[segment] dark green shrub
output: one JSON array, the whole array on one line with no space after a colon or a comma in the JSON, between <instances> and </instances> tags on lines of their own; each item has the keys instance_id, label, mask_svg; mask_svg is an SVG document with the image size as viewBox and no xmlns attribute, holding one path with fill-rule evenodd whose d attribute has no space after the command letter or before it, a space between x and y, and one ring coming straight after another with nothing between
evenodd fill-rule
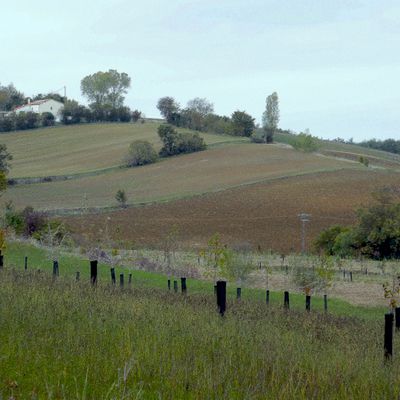
<instances>
[{"instance_id":1,"label":"dark green shrub","mask_svg":"<svg viewBox=\"0 0 400 400\"><path fill-rule=\"evenodd\" d=\"M301 133L299 134L294 136L290 139L289 144L290 144L297 150L305 152L313 152L317 150L319 146L318 147L318 142L316 138L315 139L312 135L305 133Z\"/></svg>"},{"instance_id":2,"label":"dark green shrub","mask_svg":"<svg viewBox=\"0 0 400 400\"><path fill-rule=\"evenodd\" d=\"M44 127L53 126L55 123L55 118L53 114L49 112L46 112L42 114L40 119L41 121L41 125Z\"/></svg>"},{"instance_id":3,"label":"dark green shrub","mask_svg":"<svg viewBox=\"0 0 400 400\"><path fill-rule=\"evenodd\" d=\"M157 153L152 144L147 141L142 140L138 140L131 143L129 149L128 154L125 160L126 165L129 167L143 165L152 163L156 162L158 157Z\"/></svg>"},{"instance_id":4,"label":"dark green shrub","mask_svg":"<svg viewBox=\"0 0 400 400\"><path fill-rule=\"evenodd\" d=\"M190 153L198 151L206 150L206 144L202 138L196 133L179 133L177 140L177 154L186 153Z\"/></svg>"}]
</instances>

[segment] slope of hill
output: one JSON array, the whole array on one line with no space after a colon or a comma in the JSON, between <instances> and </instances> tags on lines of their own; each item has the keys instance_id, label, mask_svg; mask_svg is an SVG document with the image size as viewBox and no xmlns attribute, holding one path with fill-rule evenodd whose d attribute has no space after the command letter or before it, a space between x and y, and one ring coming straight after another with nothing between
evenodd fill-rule
<instances>
[{"instance_id":1,"label":"slope of hill","mask_svg":"<svg viewBox=\"0 0 400 400\"><path fill-rule=\"evenodd\" d=\"M15 132L1 135L0 142L6 144L10 152L14 157L10 174L11 178L52 176L70 174L75 174L104 169L121 165L131 142L135 140L148 140L158 148L162 147L156 130L161 122L147 122L143 124L116 123L112 124L85 124ZM246 139L227 136L202 133L201 135L208 145L212 145L225 142L247 141Z\"/></svg>"},{"instance_id":2,"label":"slope of hill","mask_svg":"<svg viewBox=\"0 0 400 400\"><path fill-rule=\"evenodd\" d=\"M154 121L142 125L120 124L83 125L9 134L1 136L14 156L11 177L62 175L70 174L69 179L11 186L1 200L3 204L11 199L18 209L29 205L37 209L51 211L55 215L86 214L64 219L79 233L89 233L94 239L109 215L124 238L135 243L156 245L162 235L176 223L179 227L186 246L203 245L214 232L220 232L229 243L248 241L255 245L287 252L299 248L299 229L298 212L313 213L309 239L313 238L322 229L334 223L352 223L355 208L369 201L372 190L399 183L400 162L397 157L387 153L351 145L321 141L319 153L308 154L296 151L286 144L290 136L283 134L277 135L277 145L251 144L248 139L208 134L202 134L210 146L206 151L166 159L155 164L134 168L118 168L130 142L145 138L160 147L156 131L160 122ZM114 196L119 188L126 191L130 208L120 212ZM359 155L370 157L370 168L365 167L357 161Z\"/></svg>"}]
</instances>

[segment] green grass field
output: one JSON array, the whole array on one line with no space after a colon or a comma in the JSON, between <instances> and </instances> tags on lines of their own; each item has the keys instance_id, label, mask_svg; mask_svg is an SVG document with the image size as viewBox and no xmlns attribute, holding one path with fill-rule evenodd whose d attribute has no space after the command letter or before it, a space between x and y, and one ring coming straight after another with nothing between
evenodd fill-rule
<instances>
[{"instance_id":1,"label":"green grass field","mask_svg":"<svg viewBox=\"0 0 400 400\"><path fill-rule=\"evenodd\" d=\"M45 258L45 251L14 242L5 253L6 267L0 273L0 358L0 396L9 399L205 399L290 399L394 399L400 395L400 361L395 350L400 346L399 335L395 334L393 362L385 364L383 358L383 310L354 307L337 300L330 301L330 312L326 315L315 308L309 314L300 308L300 296L292 296L291 311L282 310L282 293L274 293L270 306L266 305L256 290L248 290L248 295L239 302L235 301L231 289L228 294L227 314L222 319L217 313L211 283L188 280L188 296L167 291L165 276L133 271L133 285L123 289L109 285L108 267L101 265L98 286L94 289L89 285L88 262L72 256L65 256L60 259L60 275L54 282L50 273L51 262ZM23 271L23 255L29 255L28 271ZM74 276L77 269L81 270L81 280L75 283Z\"/></svg>"},{"instance_id":2,"label":"green grass field","mask_svg":"<svg viewBox=\"0 0 400 400\"><path fill-rule=\"evenodd\" d=\"M147 122L143 124L114 123L100 124L85 124L15 132L1 135L0 141L5 144L14 158L10 172L12 178L67 175L91 172L121 165L131 142L135 140L148 140L158 149L162 146L157 133L159 122ZM209 146L225 142L237 142L246 141L246 139L227 136L202 133L201 135Z\"/></svg>"}]
</instances>

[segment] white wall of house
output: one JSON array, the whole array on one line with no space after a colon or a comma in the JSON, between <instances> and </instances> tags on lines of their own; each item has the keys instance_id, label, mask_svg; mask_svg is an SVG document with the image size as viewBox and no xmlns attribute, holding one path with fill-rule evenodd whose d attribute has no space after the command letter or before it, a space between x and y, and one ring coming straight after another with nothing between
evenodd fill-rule
<instances>
[{"instance_id":1,"label":"white wall of house","mask_svg":"<svg viewBox=\"0 0 400 400\"><path fill-rule=\"evenodd\" d=\"M41 114L47 112L52 113L58 122L61 118L61 111L64 107L63 103L56 101L52 99L49 99L49 100L39 105L39 114Z\"/></svg>"},{"instance_id":2,"label":"white wall of house","mask_svg":"<svg viewBox=\"0 0 400 400\"><path fill-rule=\"evenodd\" d=\"M40 114L47 112L52 113L54 116L56 121L61 121L61 111L64 107L63 103L57 101L52 99L49 99L44 101L38 101L36 105L35 102L29 103L23 106L19 107L15 110L16 113L25 112L32 112Z\"/></svg>"}]
</instances>

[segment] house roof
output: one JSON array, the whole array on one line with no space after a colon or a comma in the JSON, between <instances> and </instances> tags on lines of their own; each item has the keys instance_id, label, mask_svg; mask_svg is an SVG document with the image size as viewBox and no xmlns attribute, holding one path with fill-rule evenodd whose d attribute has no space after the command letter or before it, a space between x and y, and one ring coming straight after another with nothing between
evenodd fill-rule
<instances>
[{"instance_id":1,"label":"house roof","mask_svg":"<svg viewBox=\"0 0 400 400\"><path fill-rule=\"evenodd\" d=\"M45 103L51 100L53 100L61 104L61 102L56 101L58 100L50 99L41 99L43 100L39 100L33 101L29 103L19 106L15 107L14 110L18 110L19 109L27 106L38 105Z\"/></svg>"}]
</instances>

